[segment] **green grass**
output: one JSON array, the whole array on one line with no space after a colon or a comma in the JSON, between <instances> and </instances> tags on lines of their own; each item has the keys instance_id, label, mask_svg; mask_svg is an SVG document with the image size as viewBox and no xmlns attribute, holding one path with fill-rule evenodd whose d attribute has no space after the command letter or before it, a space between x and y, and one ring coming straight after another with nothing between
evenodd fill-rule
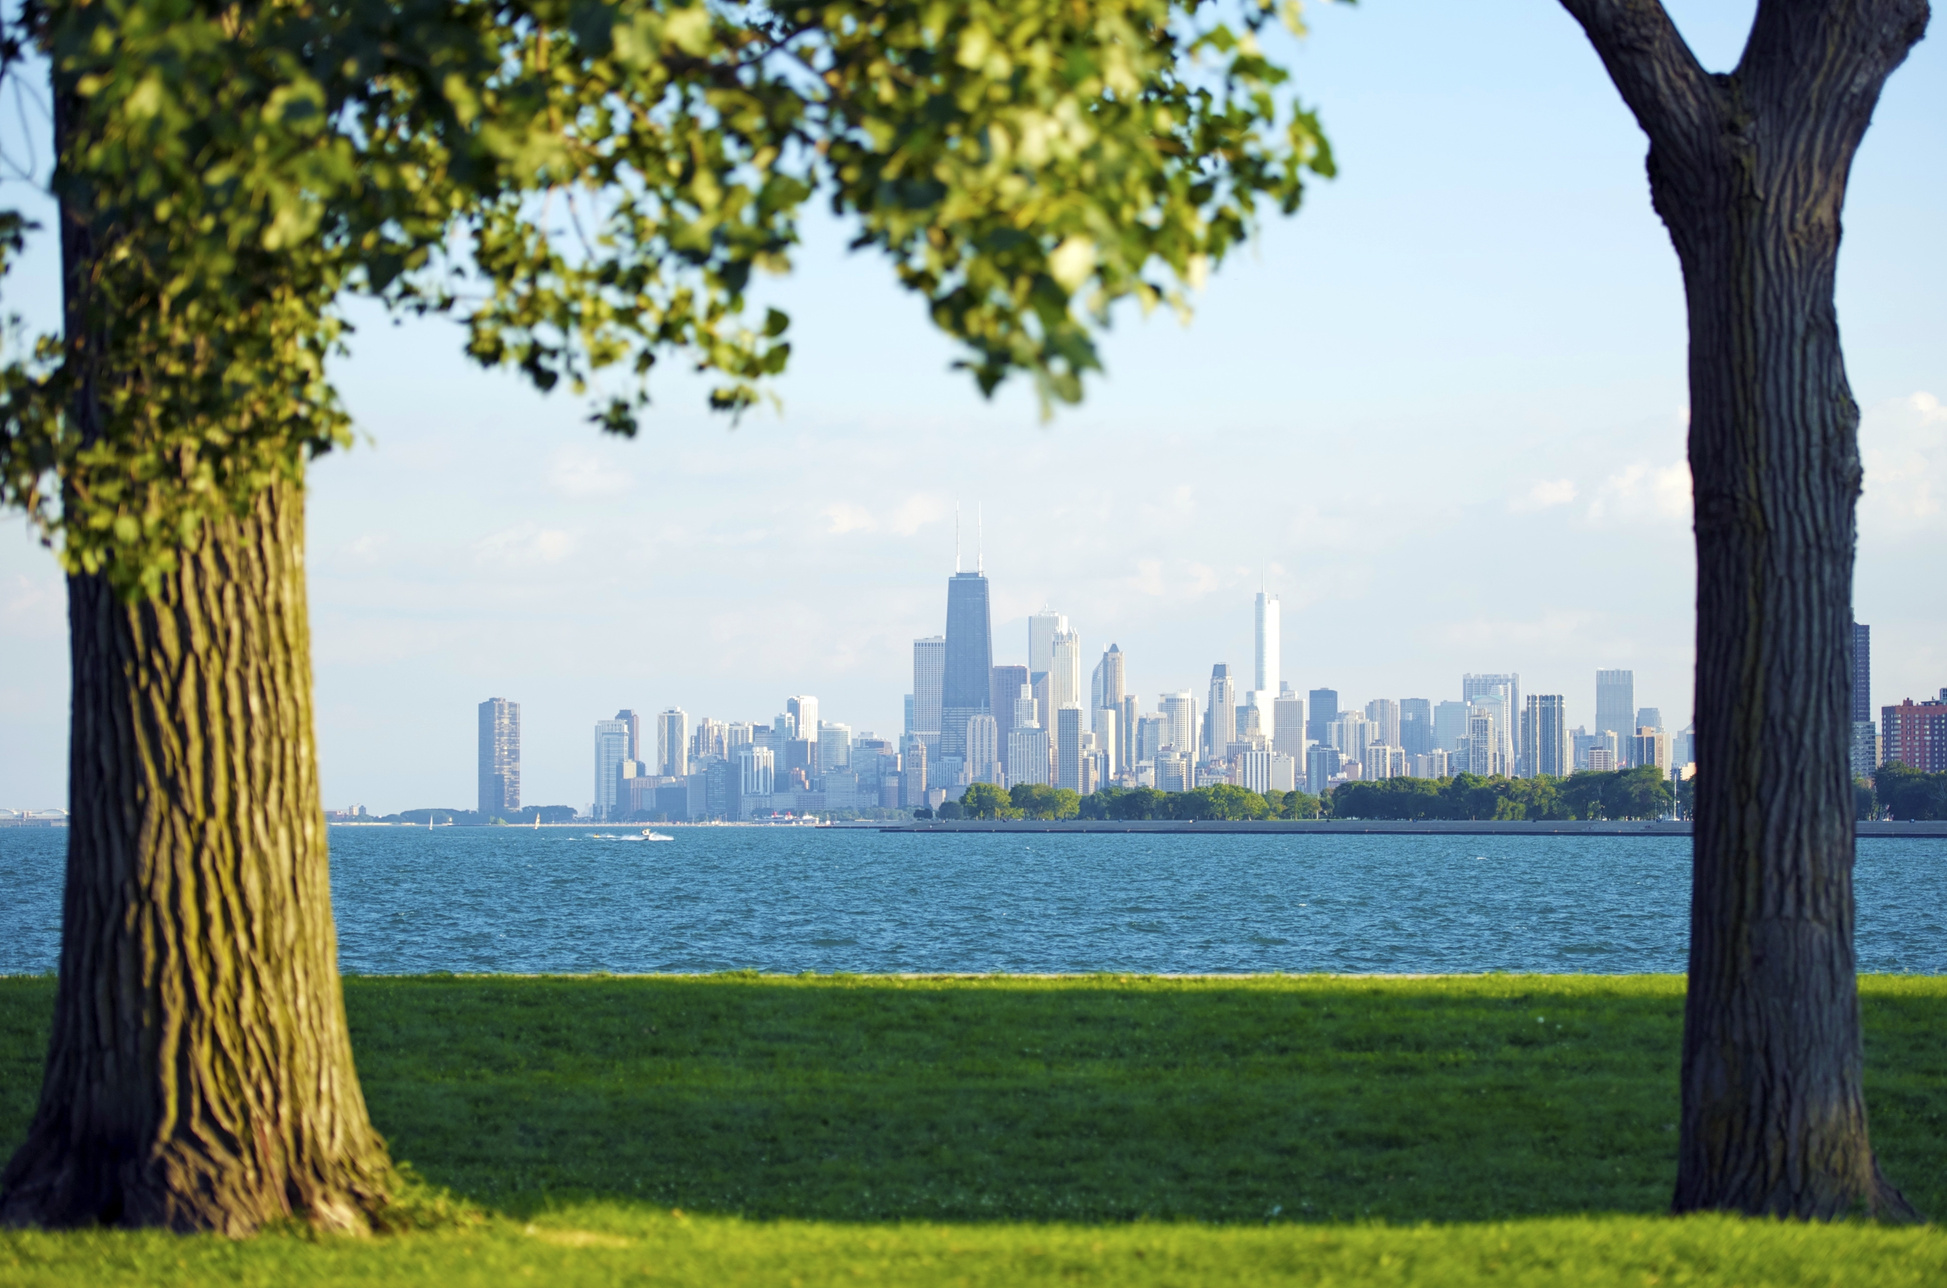
<instances>
[{"instance_id":1,"label":"green grass","mask_svg":"<svg viewBox=\"0 0 1947 1288\"><path fill-rule=\"evenodd\" d=\"M0 1235L0 1282L610 1282L645 1274L667 1282L1807 1283L1947 1281L1947 1240L1937 1231L1661 1218L1673 1181L1681 980L1669 977L1285 978L1244 980L763 978L736 975L701 978L365 978L346 983L360 1071L375 1121L422 1178L470 1201L483 1217L465 1228L360 1242L281 1235L241 1244L117 1233ZM1947 1210L1947 979L1863 980L1874 1135L1888 1173L1928 1212ZM0 979L0 1151L19 1139L36 1096L52 981Z\"/></svg>"}]
</instances>

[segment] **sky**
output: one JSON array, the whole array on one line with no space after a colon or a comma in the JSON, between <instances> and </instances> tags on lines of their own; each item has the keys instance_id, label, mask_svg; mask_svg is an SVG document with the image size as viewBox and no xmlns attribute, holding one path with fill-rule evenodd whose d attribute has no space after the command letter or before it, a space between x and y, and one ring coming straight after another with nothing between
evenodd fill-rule
<instances>
[{"instance_id":1,"label":"sky","mask_svg":"<svg viewBox=\"0 0 1947 1288\"><path fill-rule=\"evenodd\" d=\"M477 703L493 695L522 703L524 804L587 804L592 794L592 723L623 708L767 722L793 693L817 695L823 717L886 736L899 732L915 637L941 633L959 509L963 565L981 558L992 583L996 663L1026 661L1026 615L1045 606L1068 615L1089 659L1118 643L1144 711L1166 690L1206 691L1214 662L1249 675L1253 595L1264 585L1283 602L1283 675L1298 689L1337 688L1342 707L1381 697L1458 698L1463 672L1519 672L1524 693L1565 693L1572 725L1592 719L1597 668L1633 668L1638 699L1680 729L1691 713L1693 600L1681 277L1643 181L1644 142L1572 20L1546 0L1370 0L1310 10L1311 36L1282 47L1333 143L1341 171L1213 275L1187 328L1168 316L1119 316L1085 405L1044 420L1024 386L984 401L882 261L846 251L843 226L814 217L792 275L763 287L793 318L793 369L775 386L781 405L731 425L703 409L703 386L679 373L657 378L655 411L635 441L603 439L570 395L544 396L464 361L456 328L358 310L353 352L334 371L364 439L312 469L308 545L320 758L327 807L471 806ZM1839 275L1839 314L1866 458L1855 615L1873 626L1874 706L1947 686L1947 97L1947 34L1936 32L1893 78L1852 173ZM14 514L0 526L0 804L27 809L65 804L67 695L64 587L53 560ZM1754 5L1692 1L1670 7L1706 67L1733 66ZM0 292L5 309L44 319L53 299L52 246L43 240Z\"/></svg>"}]
</instances>

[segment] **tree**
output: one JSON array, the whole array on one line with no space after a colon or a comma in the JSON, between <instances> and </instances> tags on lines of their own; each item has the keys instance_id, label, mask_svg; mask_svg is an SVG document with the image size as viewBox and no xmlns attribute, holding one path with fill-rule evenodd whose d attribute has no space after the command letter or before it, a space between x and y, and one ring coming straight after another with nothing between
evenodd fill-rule
<instances>
[{"instance_id":1,"label":"tree","mask_svg":"<svg viewBox=\"0 0 1947 1288\"><path fill-rule=\"evenodd\" d=\"M1935 820L1947 818L1947 773L1928 773L1913 769L1898 761L1889 761L1878 768L1868 794L1869 799L1886 810L1891 818L1903 820Z\"/></svg>"},{"instance_id":2,"label":"tree","mask_svg":"<svg viewBox=\"0 0 1947 1288\"><path fill-rule=\"evenodd\" d=\"M1011 806L1023 817L1044 820L1055 820L1077 818L1080 812L1080 797L1075 791L1043 784L1017 784L1010 789Z\"/></svg>"},{"instance_id":3,"label":"tree","mask_svg":"<svg viewBox=\"0 0 1947 1288\"><path fill-rule=\"evenodd\" d=\"M26 1140L0 1175L0 1221L54 1225L114 1223L243 1234L291 1213L323 1228L365 1228L388 1202L392 1166L363 1106L343 1019L315 765L302 553L304 463L349 441L349 423L323 371L344 330L338 301L359 291L402 309L458 315L472 356L578 392L603 368L625 375L595 416L606 430L634 433L655 363L678 354L720 377L713 405L741 411L789 357L787 317L744 318L743 293L753 270L787 268L800 208L821 192L967 350L965 365L984 392L1020 371L1047 402L1075 400L1097 360L1090 335L1118 299L1170 304L1252 231L1263 206L1294 210L1307 173L1330 173L1314 119L1284 103L1255 41L1189 0L981 0L959 5L788 0L761 7L668 0L346 0L319 6L56 0L32 6L7 41L9 75L24 37L52 66L64 331L0 373L0 497L36 522L69 573L74 725L60 985L41 1098ZM0 242L18 253L22 220L5 215Z\"/></svg>"},{"instance_id":4,"label":"tree","mask_svg":"<svg viewBox=\"0 0 1947 1288\"><path fill-rule=\"evenodd\" d=\"M1657 0L1565 0L1648 139L1648 185L1682 267L1689 319L1690 436L1697 558L1696 760L1705 768L1695 792L1691 937L1682 1062L1677 1211L1709 1209L1826 1218L1858 1209L1909 1218L1913 1208L1882 1175L1869 1142L1854 950L1854 805L1847 759L1854 512L1861 485L1857 408L1846 382L1833 297L1841 214L1850 165L1886 80L1922 36L1930 16L1926 0L1761 0L1741 60L1729 75L1706 74Z\"/></svg>"},{"instance_id":5,"label":"tree","mask_svg":"<svg viewBox=\"0 0 1947 1288\"><path fill-rule=\"evenodd\" d=\"M975 783L968 787L958 803L965 817L969 819L999 819L1020 818L1020 812L1013 808L1008 794L995 785L988 783Z\"/></svg>"}]
</instances>

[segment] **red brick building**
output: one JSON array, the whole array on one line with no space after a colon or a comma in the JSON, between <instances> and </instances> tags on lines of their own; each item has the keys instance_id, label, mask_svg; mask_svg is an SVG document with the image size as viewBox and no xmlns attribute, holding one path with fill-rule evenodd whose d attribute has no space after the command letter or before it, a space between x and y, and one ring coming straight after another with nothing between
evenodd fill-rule
<instances>
[{"instance_id":1,"label":"red brick building","mask_svg":"<svg viewBox=\"0 0 1947 1288\"><path fill-rule=\"evenodd\" d=\"M1943 689L1939 701L1916 703L1909 699L1897 706L1882 707L1881 732L1884 762L1897 761L1913 769L1931 773L1947 772L1947 689Z\"/></svg>"}]
</instances>

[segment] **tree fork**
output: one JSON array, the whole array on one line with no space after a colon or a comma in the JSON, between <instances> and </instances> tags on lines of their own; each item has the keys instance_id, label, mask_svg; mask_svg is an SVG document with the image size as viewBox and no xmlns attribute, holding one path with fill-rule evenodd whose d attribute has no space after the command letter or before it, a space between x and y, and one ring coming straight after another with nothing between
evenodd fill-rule
<instances>
[{"instance_id":1,"label":"tree fork","mask_svg":"<svg viewBox=\"0 0 1947 1288\"><path fill-rule=\"evenodd\" d=\"M1761 0L1745 54L1730 76L1705 74L1656 0L1566 0L1651 142L1648 168L1654 206L1667 225L1683 271L1689 317L1690 447L1698 560L1696 710L1698 749L1690 955L1681 1080L1682 1107L1675 1208L1828 1218L1859 1211L1901 1220L1918 1215L1878 1170L1868 1134L1854 940L1854 832L1849 757L1850 624L1856 505L1862 475L1857 446L1858 412L1845 378L1833 297L1841 212L1850 165L1885 81L1926 30L1926 0Z\"/></svg>"}]
</instances>

